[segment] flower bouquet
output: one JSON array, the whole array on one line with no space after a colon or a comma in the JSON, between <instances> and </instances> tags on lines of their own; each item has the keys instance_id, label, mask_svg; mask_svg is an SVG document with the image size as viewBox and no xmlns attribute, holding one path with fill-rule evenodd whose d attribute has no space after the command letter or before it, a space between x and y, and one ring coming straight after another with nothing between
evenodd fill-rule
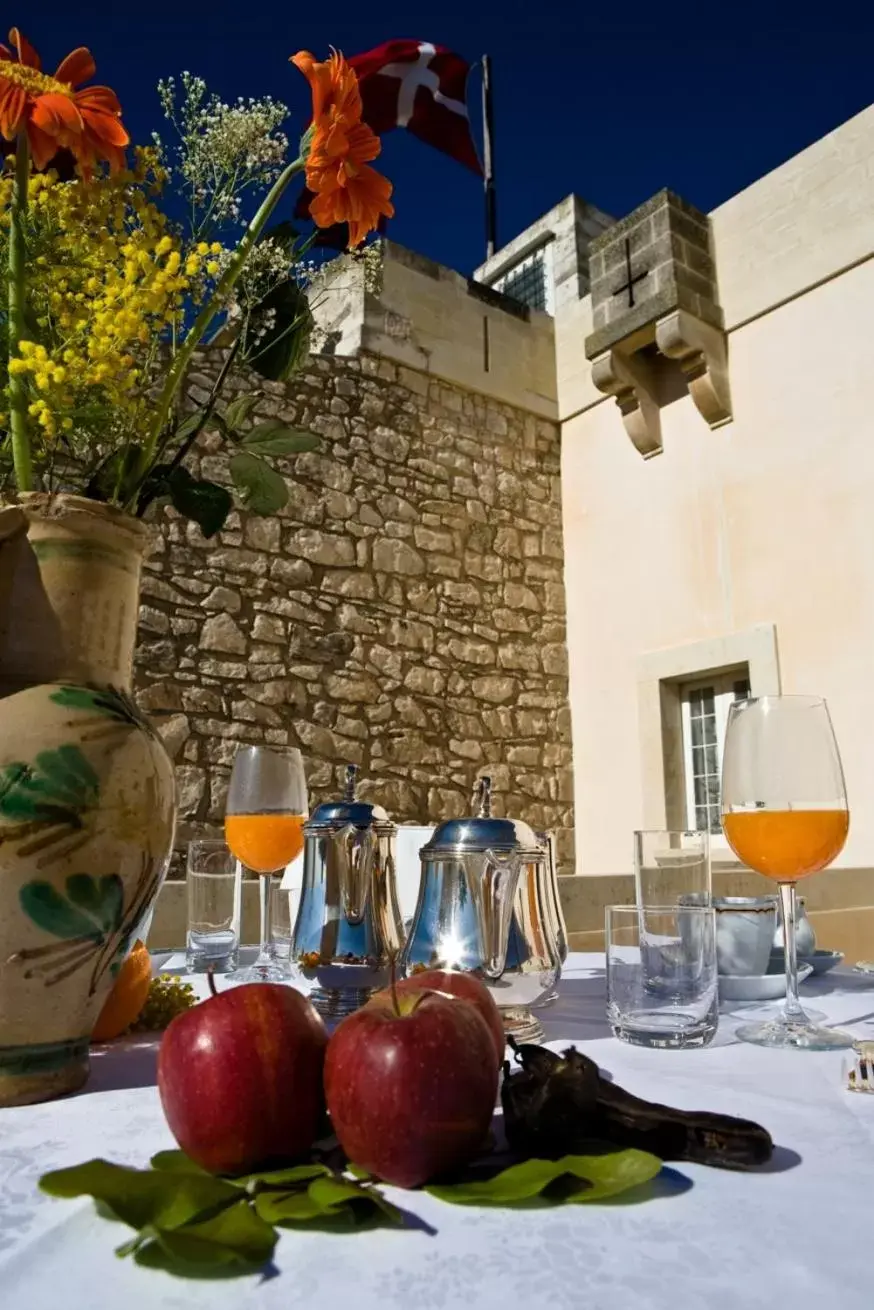
<instances>
[{"instance_id":1,"label":"flower bouquet","mask_svg":"<svg viewBox=\"0 0 874 1310\"><path fill-rule=\"evenodd\" d=\"M270 224L290 183L304 173L316 227L348 223L350 248L359 246L382 215L391 215L391 185L370 166L380 149L379 139L362 121L357 75L337 52L321 63L304 51L291 58L312 86L313 119L292 160L281 127L288 110L272 98L225 103L190 73L158 83L161 107L175 140L170 147L159 137L131 153L118 98L110 88L88 85L96 67L88 49L76 49L50 77L19 29L12 29L9 48L0 46L0 132L14 147L0 182L0 260L7 271L5 341L0 352L0 382L8 399L0 418L0 491L69 490L140 516L155 501L169 501L210 536L222 526L233 504L230 490L188 474L184 459L201 432L212 426L232 448L228 469L239 500L254 513L273 514L287 502L287 486L268 460L312 448L317 438L274 423L249 424L258 394L242 395L224 408L221 392L232 368L248 365L249 375L284 381L305 356L311 315L306 294L315 269L307 258L312 240L299 237L288 220ZM212 343L224 347L221 368L209 395L193 412L185 405L186 379L196 353Z\"/></svg>"}]
</instances>

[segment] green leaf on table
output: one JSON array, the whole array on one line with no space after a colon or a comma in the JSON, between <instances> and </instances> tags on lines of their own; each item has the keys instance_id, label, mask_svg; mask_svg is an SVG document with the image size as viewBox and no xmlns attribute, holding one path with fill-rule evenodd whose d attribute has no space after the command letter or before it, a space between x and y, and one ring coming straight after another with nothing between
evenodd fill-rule
<instances>
[{"instance_id":1,"label":"green leaf on table","mask_svg":"<svg viewBox=\"0 0 874 1310\"><path fill-rule=\"evenodd\" d=\"M648 1182L660 1172L663 1162L656 1157L638 1150L629 1149L593 1156L567 1156L555 1161L530 1159L511 1166L489 1179L427 1186L425 1190L442 1201L465 1205L510 1205L538 1199L567 1203L601 1201Z\"/></svg>"},{"instance_id":2,"label":"green leaf on table","mask_svg":"<svg viewBox=\"0 0 874 1310\"><path fill-rule=\"evenodd\" d=\"M288 1187L294 1184L304 1185L317 1178L331 1176L331 1170L323 1164L313 1162L272 1170L258 1172L236 1177L232 1180L238 1185L251 1183L271 1187Z\"/></svg>"},{"instance_id":3,"label":"green leaf on table","mask_svg":"<svg viewBox=\"0 0 874 1310\"><path fill-rule=\"evenodd\" d=\"M246 509L260 515L270 515L283 508L288 500L288 489L284 478L259 457L247 451L241 451L232 457L229 463L230 474Z\"/></svg>"},{"instance_id":4,"label":"green leaf on table","mask_svg":"<svg viewBox=\"0 0 874 1310\"><path fill-rule=\"evenodd\" d=\"M39 1181L40 1189L50 1195L61 1198L72 1198L87 1195L93 1197L103 1211L139 1230L149 1227L164 1229L178 1228L199 1216L210 1217L218 1210L237 1203L240 1198L239 1189L227 1181L205 1174L185 1174L135 1169L116 1165L98 1158L73 1167L44 1174Z\"/></svg>"},{"instance_id":5,"label":"green leaf on table","mask_svg":"<svg viewBox=\"0 0 874 1310\"><path fill-rule=\"evenodd\" d=\"M376 1222L403 1224L403 1213L374 1188L364 1186L353 1180L327 1174L310 1181L305 1191L300 1189L286 1191L264 1190L255 1195L255 1211L267 1222L282 1225L319 1222L334 1226L339 1222L350 1226Z\"/></svg>"},{"instance_id":6,"label":"green leaf on table","mask_svg":"<svg viewBox=\"0 0 874 1310\"><path fill-rule=\"evenodd\" d=\"M160 1151L150 1158L150 1166L154 1170L179 1174L211 1175L183 1152L177 1149Z\"/></svg>"},{"instance_id":7,"label":"green leaf on table","mask_svg":"<svg viewBox=\"0 0 874 1310\"><path fill-rule=\"evenodd\" d=\"M403 1222L402 1212L385 1198L376 1188L364 1185L354 1180L335 1176L315 1180L309 1185L308 1195L326 1210L336 1211L341 1208L367 1213L375 1210L392 1223L399 1224Z\"/></svg>"},{"instance_id":8,"label":"green leaf on table","mask_svg":"<svg viewBox=\"0 0 874 1310\"><path fill-rule=\"evenodd\" d=\"M225 407L224 422L229 432L233 434L241 434L242 426L248 419L259 398L257 395L248 394L237 397Z\"/></svg>"},{"instance_id":9,"label":"green leaf on table","mask_svg":"<svg viewBox=\"0 0 874 1310\"><path fill-rule=\"evenodd\" d=\"M282 423L271 421L266 421L257 425L246 434L240 444L245 450L258 455L283 456L311 451L319 446L321 440L316 434L306 431L292 428Z\"/></svg>"},{"instance_id":10,"label":"green leaf on table","mask_svg":"<svg viewBox=\"0 0 874 1310\"><path fill-rule=\"evenodd\" d=\"M171 1272L185 1272L187 1268L202 1274L210 1271L244 1273L259 1269L271 1258L277 1241L276 1231L255 1213L245 1199L239 1199L236 1203L205 1219L196 1220L171 1228L154 1225L144 1230L142 1236L150 1240L136 1248L135 1257L138 1263L154 1268L163 1268Z\"/></svg>"},{"instance_id":11,"label":"green leaf on table","mask_svg":"<svg viewBox=\"0 0 874 1310\"><path fill-rule=\"evenodd\" d=\"M323 1218L324 1212L321 1206L309 1196L307 1190L281 1191L268 1190L257 1194L254 1199L255 1212L264 1222L281 1225L301 1223Z\"/></svg>"}]
</instances>

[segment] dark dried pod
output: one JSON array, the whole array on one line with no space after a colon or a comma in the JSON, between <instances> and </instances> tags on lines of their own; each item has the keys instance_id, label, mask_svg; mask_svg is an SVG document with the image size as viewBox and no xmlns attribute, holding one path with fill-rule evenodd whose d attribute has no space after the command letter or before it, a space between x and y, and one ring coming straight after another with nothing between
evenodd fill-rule
<instances>
[{"instance_id":1,"label":"dark dried pod","mask_svg":"<svg viewBox=\"0 0 874 1310\"><path fill-rule=\"evenodd\" d=\"M502 1093L505 1133L511 1149L520 1155L550 1158L589 1151L595 1143L646 1150L664 1160L696 1162L731 1169L744 1169L765 1163L773 1153L772 1137L758 1124L726 1115L682 1111L643 1100L602 1078L597 1065L571 1046L559 1056L539 1046L513 1047L522 1070L514 1073L505 1063Z\"/></svg>"}]
</instances>

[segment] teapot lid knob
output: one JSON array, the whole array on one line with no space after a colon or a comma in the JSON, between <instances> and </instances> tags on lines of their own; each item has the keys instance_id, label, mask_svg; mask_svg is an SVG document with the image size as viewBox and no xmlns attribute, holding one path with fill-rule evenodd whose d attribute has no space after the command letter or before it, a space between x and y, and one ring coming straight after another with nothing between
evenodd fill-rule
<instances>
[{"instance_id":1,"label":"teapot lid knob","mask_svg":"<svg viewBox=\"0 0 874 1310\"><path fill-rule=\"evenodd\" d=\"M345 792L344 801L348 803L355 801L356 783L358 770L358 766L354 764L347 764L345 772Z\"/></svg>"},{"instance_id":2,"label":"teapot lid knob","mask_svg":"<svg viewBox=\"0 0 874 1310\"><path fill-rule=\"evenodd\" d=\"M491 789L492 781L490 776L483 776L478 779L475 790L475 798L474 803L478 811L477 818L491 818Z\"/></svg>"}]
</instances>

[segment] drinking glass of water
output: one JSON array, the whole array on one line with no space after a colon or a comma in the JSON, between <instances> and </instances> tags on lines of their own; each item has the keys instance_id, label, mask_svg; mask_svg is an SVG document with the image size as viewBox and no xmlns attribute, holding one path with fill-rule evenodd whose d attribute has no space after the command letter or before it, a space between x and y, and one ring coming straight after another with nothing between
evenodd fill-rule
<instances>
[{"instance_id":1,"label":"drinking glass of water","mask_svg":"<svg viewBox=\"0 0 874 1310\"><path fill-rule=\"evenodd\" d=\"M240 932L242 868L223 840L198 840L189 843L187 858L188 921L186 959L188 973L205 972L211 968L220 973L232 973L238 968Z\"/></svg>"},{"instance_id":2,"label":"drinking glass of water","mask_svg":"<svg viewBox=\"0 0 874 1310\"><path fill-rule=\"evenodd\" d=\"M718 1021L718 984L716 949L715 910L709 906L680 904L665 906L611 906L606 909L607 1003L608 1020L615 1036L632 1044L654 1048L687 1048L708 1045L716 1034Z\"/></svg>"}]
</instances>

